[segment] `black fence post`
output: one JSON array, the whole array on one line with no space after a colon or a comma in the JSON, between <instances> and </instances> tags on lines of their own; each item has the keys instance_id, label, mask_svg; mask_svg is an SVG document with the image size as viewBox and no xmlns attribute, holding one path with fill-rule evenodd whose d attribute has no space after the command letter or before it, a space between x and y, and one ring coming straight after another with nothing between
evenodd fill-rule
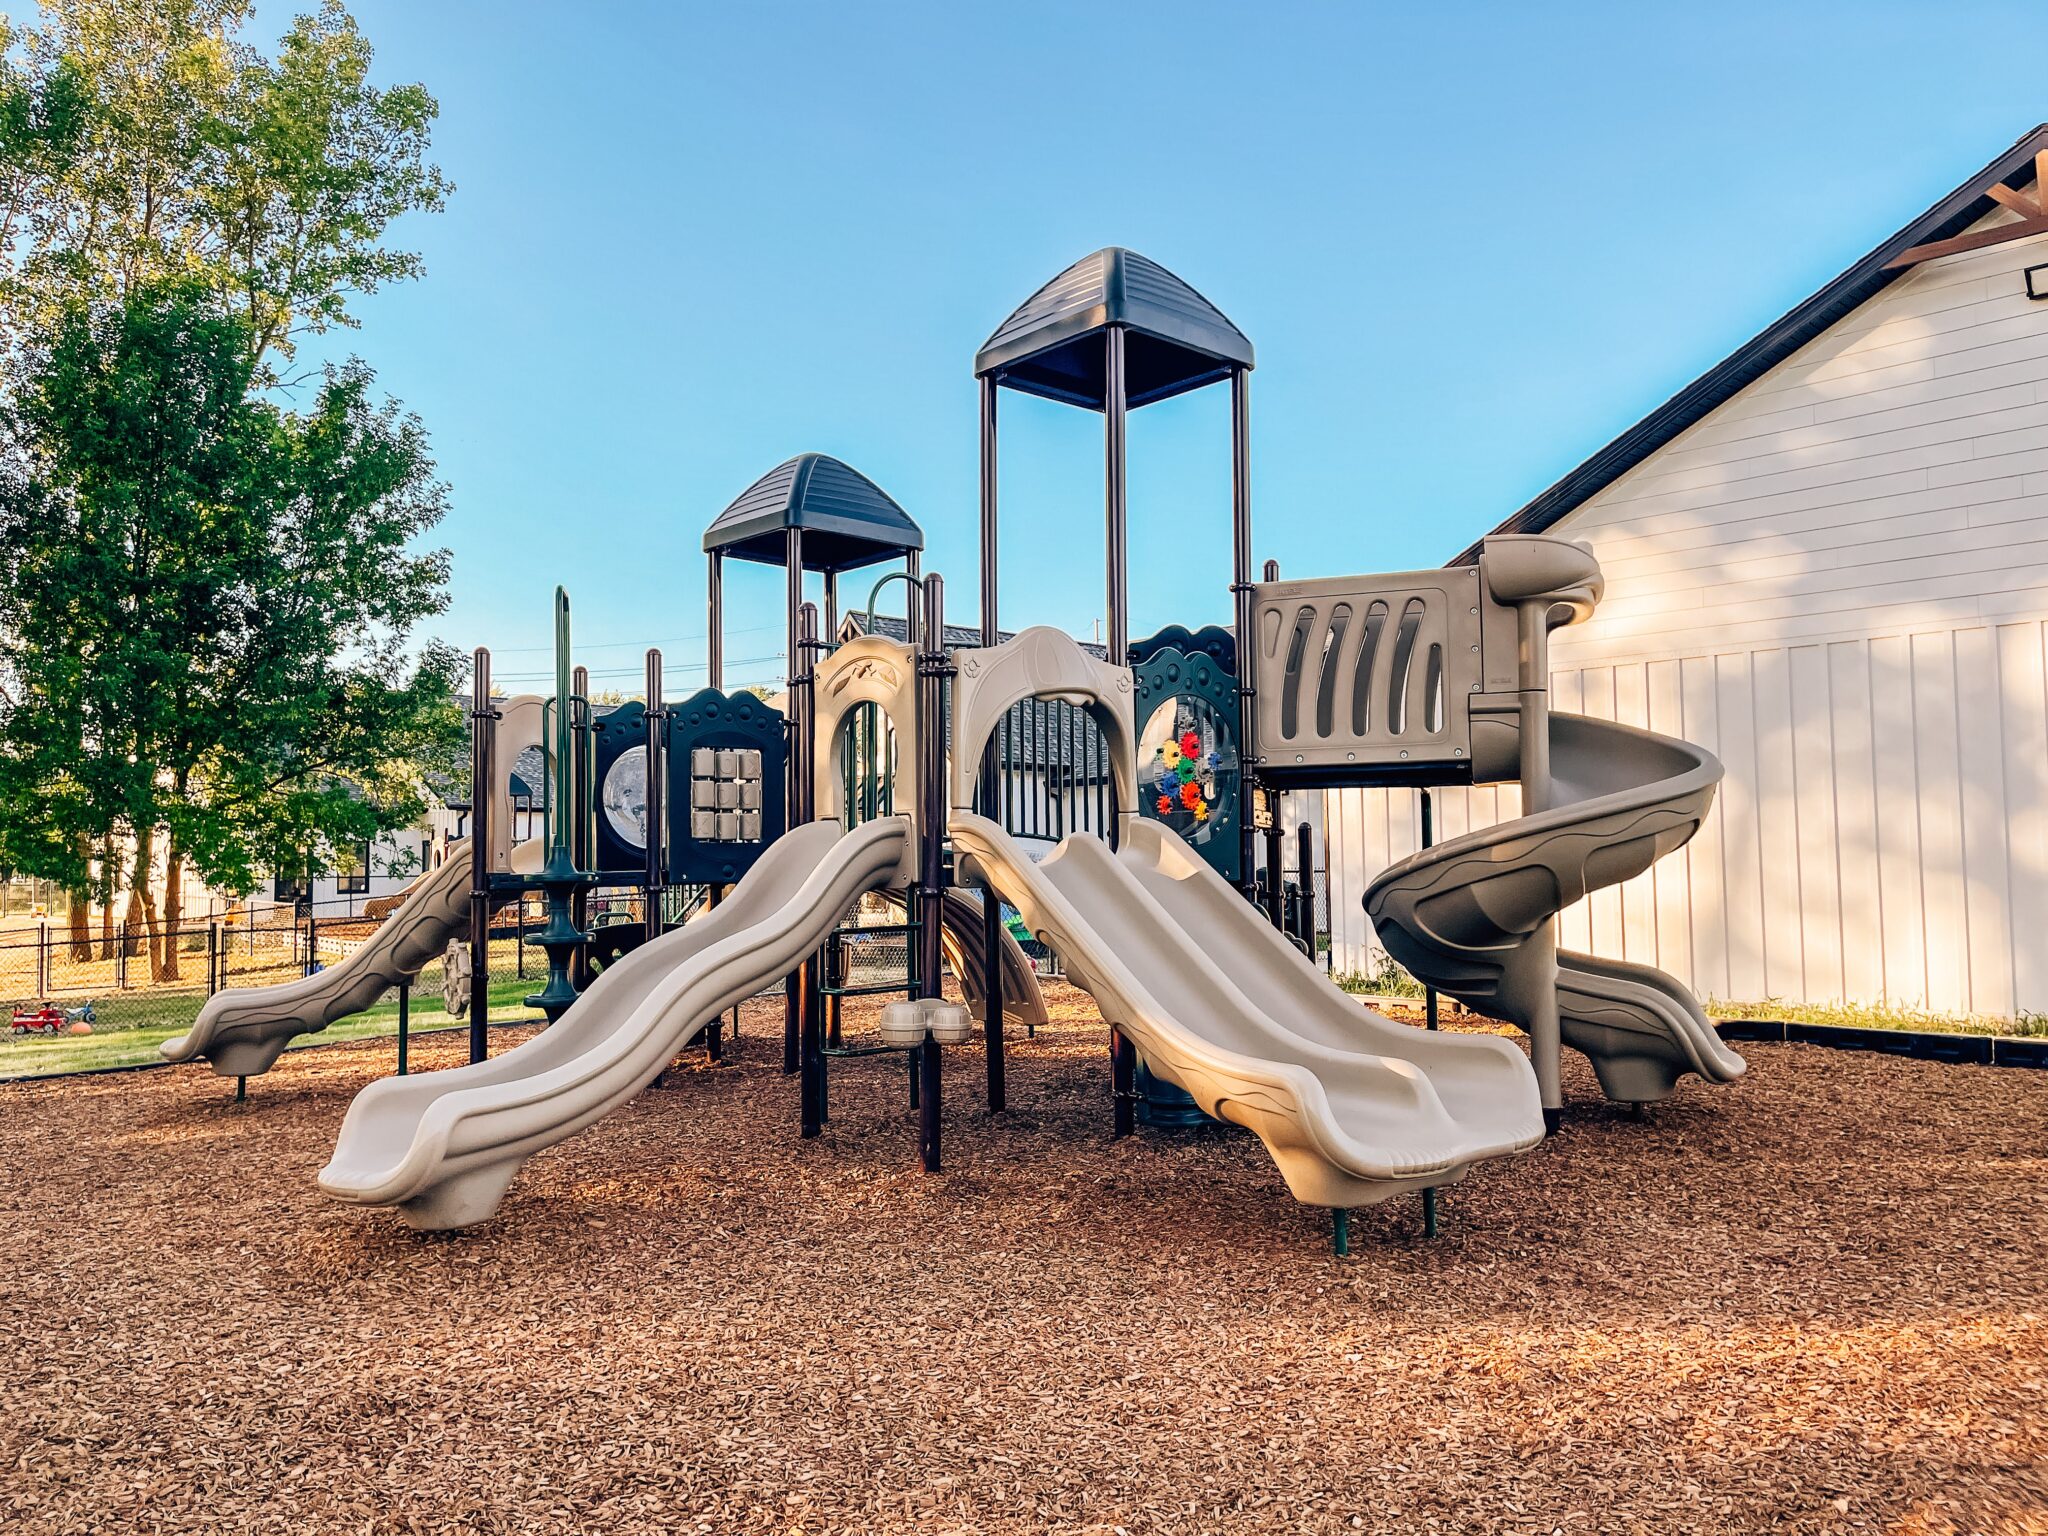
<instances>
[{"instance_id":1,"label":"black fence post","mask_svg":"<svg viewBox=\"0 0 2048 1536\"><path fill-rule=\"evenodd\" d=\"M39 920L37 948L37 991L39 999L46 998L50 990L49 935L47 920Z\"/></svg>"},{"instance_id":2,"label":"black fence post","mask_svg":"<svg viewBox=\"0 0 2048 1536\"><path fill-rule=\"evenodd\" d=\"M409 1024L409 1004L410 982L402 979L398 985L397 1064L397 1075L408 1075Z\"/></svg>"},{"instance_id":3,"label":"black fence post","mask_svg":"<svg viewBox=\"0 0 2048 1536\"><path fill-rule=\"evenodd\" d=\"M218 926L210 922L207 931L207 989L209 998L219 990L220 948Z\"/></svg>"},{"instance_id":4,"label":"black fence post","mask_svg":"<svg viewBox=\"0 0 2048 1536\"><path fill-rule=\"evenodd\" d=\"M306 954L304 974L311 976L318 970L317 938L317 919L309 909L306 931Z\"/></svg>"},{"instance_id":5,"label":"black fence post","mask_svg":"<svg viewBox=\"0 0 2048 1536\"><path fill-rule=\"evenodd\" d=\"M127 990L129 986L128 967L129 945L130 941L128 923L124 920L118 926L118 938L116 950L116 990Z\"/></svg>"}]
</instances>

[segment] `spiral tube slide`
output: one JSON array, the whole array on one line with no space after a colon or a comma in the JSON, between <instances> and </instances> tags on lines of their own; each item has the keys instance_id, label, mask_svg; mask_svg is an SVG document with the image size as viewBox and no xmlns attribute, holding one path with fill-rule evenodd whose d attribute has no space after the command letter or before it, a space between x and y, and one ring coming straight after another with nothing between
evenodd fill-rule
<instances>
[{"instance_id":1,"label":"spiral tube slide","mask_svg":"<svg viewBox=\"0 0 2048 1536\"><path fill-rule=\"evenodd\" d=\"M1549 809L1437 844L1387 868L1370 885L1363 901L1389 954L1415 977L1480 1013L1528 1029L1549 996L1554 996L1562 1042L1586 1054L1607 1097L1622 1102L1666 1099L1687 1072L1711 1082L1729 1082L1744 1072L1744 1060L1724 1044L1687 987L1652 967L1554 949L1554 914L1592 892L1630 879L1690 840L1706 815L1723 770L1714 755L1683 741L1614 722L1555 712L1548 716L1551 788Z\"/></svg>"}]
</instances>

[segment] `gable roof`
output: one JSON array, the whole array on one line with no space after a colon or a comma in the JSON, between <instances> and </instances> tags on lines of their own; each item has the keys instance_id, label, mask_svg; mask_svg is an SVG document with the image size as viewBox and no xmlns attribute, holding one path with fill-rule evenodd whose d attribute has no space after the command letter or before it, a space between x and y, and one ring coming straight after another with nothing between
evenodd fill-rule
<instances>
[{"instance_id":1,"label":"gable roof","mask_svg":"<svg viewBox=\"0 0 2048 1536\"><path fill-rule=\"evenodd\" d=\"M992 375L1005 387L1092 409L1105 408L1104 348L1095 338L1112 325L1127 330L1126 403L1131 409L1214 382L1255 363L1252 345L1243 333L1207 299L1156 261L1122 247L1105 247L1075 262L1037 290L997 327L975 356L976 376Z\"/></svg>"},{"instance_id":2,"label":"gable roof","mask_svg":"<svg viewBox=\"0 0 2048 1536\"><path fill-rule=\"evenodd\" d=\"M1887 264L1910 247L1957 235L2001 206L1983 190L1998 181L2016 189L2033 184L2036 153L2048 148L2048 125L2042 123L1816 292L1521 508L1492 531L1497 534L1542 533L1834 324L1915 268L1887 269ZM1482 541L1476 541L1448 563L1458 565L1476 563Z\"/></svg>"}]
</instances>

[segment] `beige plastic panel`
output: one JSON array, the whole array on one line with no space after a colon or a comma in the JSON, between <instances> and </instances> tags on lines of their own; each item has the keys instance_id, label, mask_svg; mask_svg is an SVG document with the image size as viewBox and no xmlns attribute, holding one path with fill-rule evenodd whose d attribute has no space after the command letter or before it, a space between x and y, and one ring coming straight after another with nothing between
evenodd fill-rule
<instances>
[{"instance_id":1,"label":"beige plastic panel","mask_svg":"<svg viewBox=\"0 0 2048 1536\"><path fill-rule=\"evenodd\" d=\"M1258 584L1252 597L1256 653L1256 750L1261 761L1283 770L1325 768L1341 772L1383 765L1470 764L1471 748L1468 701L1484 679L1482 595L1477 569L1464 568ZM1506 628L1511 666L1513 621L1509 614Z\"/></svg>"},{"instance_id":2,"label":"beige plastic panel","mask_svg":"<svg viewBox=\"0 0 2048 1536\"><path fill-rule=\"evenodd\" d=\"M815 686L815 802L819 819L837 822L844 818L846 733L841 729L847 714L862 704L877 704L887 716L894 733L899 772L912 775L919 760L916 657L911 647L883 636L863 636L841 646L817 666ZM917 877L916 838L910 838L897 878L908 883ZM908 783L900 786L896 801L915 810L916 795Z\"/></svg>"},{"instance_id":3,"label":"beige plastic panel","mask_svg":"<svg viewBox=\"0 0 2048 1536\"><path fill-rule=\"evenodd\" d=\"M548 772L553 775L553 755L546 740L547 699L535 694L522 694L498 701L499 718L495 725L492 745L495 783L491 786L490 831L490 867L499 873L512 870L513 845L513 804L509 783L513 764L528 747L540 748L548 763Z\"/></svg>"},{"instance_id":4,"label":"beige plastic panel","mask_svg":"<svg viewBox=\"0 0 2048 1536\"><path fill-rule=\"evenodd\" d=\"M952 739L949 744L951 805L963 811L974 806L982 749L1013 705L1032 697L1051 697L1085 710L1101 729L1121 816L1134 815L1136 799L1134 683L1131 671L1090 656L1064 631L1033 626L998 647L956 650L951 656L956 669L951 702Z\"/></svg>"}]
</instances>

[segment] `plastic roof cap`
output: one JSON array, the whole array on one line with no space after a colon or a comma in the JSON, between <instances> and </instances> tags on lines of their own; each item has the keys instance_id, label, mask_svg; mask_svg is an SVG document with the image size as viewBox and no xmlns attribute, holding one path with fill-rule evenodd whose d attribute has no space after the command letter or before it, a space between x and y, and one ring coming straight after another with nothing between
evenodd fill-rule
<instances>
[{"instance_id":1,"label":"plastic roof cap","mask_svg":"<svg viewBox=\"0 0 2048 1536\"><path fill-rule=\"evenodd\" d=\"M703 550L742 560L780 566L786 564L788 530L802 530L802 561L809 570L833 572L857 568L924 549L923 531L897 503L869 479L835 457L809 452L786 461L754 482L717 517L704 534Z\"/></svg>"},{"instance_id":2,"label":"plastic roof cap","mask_svg":"<svg viewBox=\"0 0 2048 1536\"><path fill-rule=\"evenodd\" d=\"M1105 356L1101 336L1112 325L1126 329L1126 400L1131 408L1164 399L1227 377L1234 369L1254 367L1253 347L1244 334L1201 294L1159 264L1123 247L1106 247L1073 264L1034 293L995 330L976 355L974 371L1012 389L1097 410L1106 408Z\"/></svg>"}]
</instances>

